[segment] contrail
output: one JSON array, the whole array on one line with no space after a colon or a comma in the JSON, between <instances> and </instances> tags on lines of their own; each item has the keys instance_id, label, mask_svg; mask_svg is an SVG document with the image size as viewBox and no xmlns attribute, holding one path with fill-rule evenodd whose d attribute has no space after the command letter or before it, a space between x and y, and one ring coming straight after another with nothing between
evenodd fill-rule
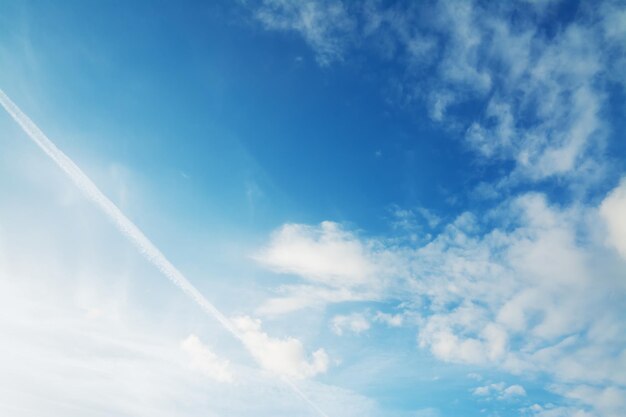
<instances>
[{"instance_id":1,"label":"contrail","mask_svg":"<svg viewBox=\"0 0 626 417\"><path fill-rule=\"evenodd\" d=\"M101 209L126 238L138 249L147 260L157 267L159 271L177 286L203 310L218 321L221 325L247 348L243 336L234 326L229 319L201 294L192 284L165 256L123 212L107 197L102 192L76 164L58 148L18 106L0 89L0 103L9 114L21 127L28 136L63 170L85 196ZM283 378L291 389L311 406L323 417L329 417L289 379Z\"/></svg>"}]
</instances>

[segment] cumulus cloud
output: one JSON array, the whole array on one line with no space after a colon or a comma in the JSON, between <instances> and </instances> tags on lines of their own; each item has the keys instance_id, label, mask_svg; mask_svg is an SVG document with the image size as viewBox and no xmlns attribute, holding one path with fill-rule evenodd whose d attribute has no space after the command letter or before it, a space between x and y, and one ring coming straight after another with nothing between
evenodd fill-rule
<instances>
[{"instance_id":1,"label":"cumulus cloud","mask_svg":"<svg viewBox=\"0 0 626 417\"><path fill-rule=\"evenodd\" d=\"M243 342L251 354L264 369L279 375L299 379L315 376L328 370L329 358L324 349L318 349L308 357L300 340L291 337L281 338L273 338L263 331L261 321L247 316L241 316L233 319L234 324L240 332Z\"/></svg>"},{"instance_id":2,"label":"cumulus cloud","mask_svg":"<svg viewBox=\"0 0 626 417\"><path fill-rule=\"evenodd\" d=\"M326 221L315 227L296 224L285 225L273 234L269 244L255 255L255 259L267 267L278 272L298 275L310 281L322 283L332 287L353 287L367 282L375 273L375 267L370 258L367 247L359 240L350 234L343 231L338 224Z\"/></svg>"},{"instance_id":3,"label":"cumulus cloud","mask_svg":"<svg viewBox=\"0 0 626 417\"><path fill-rule=\"evenodd\" d=\"M385 279L386 273L374 274L366 281L349 280L368 290L359 293L359 300L395 300L401 309L398 314L376 313L367 321L400 325L407 316L417 327L417 340L420 347L428 350L437 358L444 361L494 367L515 374L543 373L555 381L571 383L590 383L608 387L626 382L626 355L623 351L626 331L620 312L626 297L626 288L621 284L623 276L622 261L604 246L600 218L609 218L620 193L614 190L600 207L573 205L565 207L550 204L544 194L527 193L507 200L487 212L482 219L466 212L444 227L440 234L427 243L416 248L393 246L382 240L364 239L343 230L339 242L347 241L359 260L370 265L371 270L386 271L383 260L394 259L394 279ZM308 268L301 268L311 288L327 289L327 279L312 279ZM316 250L324 229L301 226L292 230L314 230L311 250ZM504 398L523 395L521 387L503 386L499 395ZM344 332L350 321L344 317L337 319L337 328ZM326 303L353 301L347 298L325 298Z\"/></svg>"},{"instance_id":4,"label":"cumulus cloud","mask_svg":"<svg viewBox=\"0 0 626 417\"><path fill-rule=\"evenodd\" d=\"M387 286L387 282L396 274L395 254L376 241L369 242L361 239L353 233L345 230L337 223L326 221L317 226L294 224L286 224L272 234L269 242L254 255L254 259L267 268L278 273L294 275L305 280L307 284L295 284L283 286L277 290L283 295L267 301L258 311L263 314L280 314L307 307L334 302L368 300L380 297Z\"/></svg>"},{"instance_id":5,"label":"cumulus cloud","mask_svg":"<svg viewBox=\"0 0 626 417\"><path fill-rule=\"evenodd\" d=\"M338 315L334 316L331 320L331 328L334 333L340 336L344 334L345 331L347 331L358 334L368 330L371 326L370 323L364 315L358 313L354 313L349 315Z\"/></svg>"},{"instance_id":6,"label":"cumulus cloud","mask_svg":"<svg viewBox=\"0 0 626 417\"><path fill-rule=\"evenodd\" d=\"M512 399L516 397L521 397L526 396L526 392L524 388L520 385L516 384L507 386L504 382L500 382L478 387L477 387L472 391L473 395L483 397L487 397L494 398L500 400L505 400Z\"/></svg>"},{"instance_id":7,"label":"cumulus cloud","mask_svg":"<svg viewBox=\"0 0 626 417\"><path fill-rule=\"evenodd\" d=\"M196 335L191 334L179 344L181 349L189 355L190 363L191 368L200 372L209 377L219 382L233 382L233 375L230 369L230 365L228 361L220 358L207 346L202 343Z\"/></svg>"},{"instance_id":8,"label":"cumulus cloud","mask_svg":"<svg viewBox=\"0 0 626 417\"><path fill-rule=\"evenodd\" d=\"M626 260L626 177L620 183L603 201L600 207L600 215L606 224L606 228L608 233L607 240L621 255Z\"/></svg>"}]
</instances>

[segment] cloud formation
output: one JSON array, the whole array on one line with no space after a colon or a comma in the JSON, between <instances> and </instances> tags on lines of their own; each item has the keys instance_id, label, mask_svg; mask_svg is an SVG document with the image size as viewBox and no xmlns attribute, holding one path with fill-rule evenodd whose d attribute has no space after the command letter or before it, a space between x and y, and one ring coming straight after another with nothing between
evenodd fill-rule
<instances>
[{"instance_id":1,"label":"cloud formation","mask_svg":"<svg viewBox=\"0 0 626 417\"><path fill-rule=\"evenodd\" d=\"M549 204L544 194L527 193L505 201L488 212L482 221L470 213L464 213L443 228L442 232L429 242L413 249L374 239L365 240L345 230L336 236L337 226L333 226L330 242L323 240L327 229L291 224L289 230L307 233L288 234L289 239L275 239L283 234L283 229L273 236L269 248L279 242L280 253L289 253L289 243L294 242L294 251L309 250L313 259L326 252L326 244L349 253L370 271L378 271L367 280L346 280L348 289L352 283L360 285L359 300L397 302L402 308L403 314L379 312L369 321L359 313L335 316L330 325L337 335L349 330L357 333L368 329L373 321L398 326L403 324L402 316L410 316L417 325L417 343L442 361L492 367L519 375L548 374L554 383L575 387L581 384L600 384L608 389L626 383L625 327L621 315L622 303L626 301L626 288L623 284L624 260L603 245L608 236L616 236L617 227L603 228L603 222L621 222L622 182L597 207L581 205L562 207ZM282 268L277 260L286 258L273 257L272 269L276 271L288 270L293 274L301 272L312 290L324 288L338 276L333 268L319 268L312 276L308 267L297 269L291 259ZM501 388L499 396L510 397L523 395L522 390L513 385ZM587 407L595 407L595 401L569 396ZM389 259L394 259L393 280L386 265ZM347 301L328 297L323 300L323 304ZM376 246L377 251L364 250ZM347 252L343 244L353 250Z\"/></svg>"},{"instance_id":2,"label":"cloud formation","mask_svg":"<svg viewBox=\"0 0 626 417\"><path fill-rule=\"evenodd\" d=\"M626 213L626 178L623 178L619 185L605 198L600 207L600 214L605 223L608 235L607 238L608 243L614 247L626 261L626 215L623 213Z\"/></svg>"},{"instance_id":3,"label":"cloud formation","mask_svg":"<svg viewBox=\"0 0 626 417\"><path fill-rule=\"evenodd\" d=\"M267 29L285 31L291 31L299 33L312 48L315 52L317 62L322 66L327 66L334 62L342 59L345 46L344 38L348 37L353 28L354 24L343 3L339 1L329 0L310 2L294 2L286 0L264 0L256 7L255 16Z\"/></svg>"},{"instance_id":4,"label":"cloud formation","mask_svg":"<svg viewBox=\"0 0 626 417\"><path fill-rule=\"evenodd\" d=\"M278 290L280 296L268 300L258 309L261 314L272 315L281 314L312 306L333 302L368 300L378 297L387 286L386 281L393 279L395 268L394 259L396 255L375 241L363 241L353 234L346 231L337 223L326 221L317 226L312 226L297 224L286 224L273 233L268 243L258 251L253 258L262 265L274 272L296 276L304 280L304 283L281 286Z\"/></svg>"},{"instance_id":5,"label":"cloud formation","mask_svg":"<svg viewBox=\"0 0 626 417\"><path fill-rule=\"evenodd\" d=\"M219 382L234 382L233 374L229 368L230 366L228 361L220 358L205 345L200 340L197 335L190 335L180 343L181 349L189 355L191 368L200 372L209 377Z\"/></svg>"},{"instance_id":6,"label":"cloud formation","mask_svg":"<svg viewBox=\"0 0 626 417\"><path fill-rule=\"evenodd\" d=\"M517 375L548 375L548 389L572 403L561 406L538 405L525 411L534 416L615 416L626 411L616 394L626 382L626 328L622 319L626 293L624 282L626 246L626 180L615 186L616 169L605 151L612 127L611 102L626 88L626 43L624 35L626 11L620 2L606 1L596 7L576 6L576 14L554 20L563 4L557 1L506 3L436 2L425 5L371 1L350 9L351 23L334 32L324 25L325 41L342 46L340 54L343 62L364 54L386 66L389 86L382 93L399 108L423 108L434 123L470 149L481 166L498 167L498 174L475 185L474 198L491 201L487 208L462 212L446 223L431 213L396 207L394 227L410 236L404 243L362 236L325 221L319 226L287 225L276 232L256 260L273 271L299 276L306 284L288 283L275 290L283 295L267 300L259 312L282 313L312 306L365 301L395 303L400 315L382 311L363 324L355 312L331 317L331 327L338 335L350 328L359 332L374 324L406 325L405 316L417 325L417 344L442 361L492 367ZM308 39L307 31L294 24L281 26ZM546 186L565 189L563 200L546 191ZM525 391L520 385L510 385L509 396L522 396ZM478 393L495 389L503 396L507 386L477 388ZM429 228L415 226L423 217ZM307 42L319 54L324 49ZM608 184L615 188L603 196Z\"/></svg>"},{"instance_id":7,"label":"cloud formation","mask_svg":"<svg viewBox=\"0 0 626 417\"><path fill-rule=\"evenodd\" d=\"M483 386L477 387L472 391L473 395L477 396L486 397L493 397L499 400L505 400L512 399L516 397L521 397L526 396L526 390L520 385L516 384L507 386L503 381L499 383L495 383Z\"/></svg>"},{"instance_id":8,"label":"cloud formation","mask_svg":"<svg viewBox=\"0 0 626 417\"><path fill-rule=\"evenodd\" d=\"M303 37L315 52L323 66L363 54L382 63L393 62L388 90L395 91L391 100L400 104L415 103L426 107L430 117L444 129L464 138L464 142L485 163L492 164L510 160L513 164L502 186L524 182L537 182L553 178L576 177L580 183L569 186L583 187L583 183L596 183L606 176L602 160L609 125L606 116L611 83L616 82L625 87L624 78L626 44L623 40L623 8L616 2L605 2L598 9L580 6L575 18L556 23L551 21L559 2L515 2L504 5L475 2L437 2L426 5L369 1L357 6L337 1L314 1L296 4L280 1L266 1L257 6L257 16L267 29L293 32ZM476 110L467 113L466 104L472 104Z\"/></svg>"},{"instance_id":9,"label":"cloud formation","mask_svg":"<svg viewBox=\"0 0 626 417\"><path fill-rule=\"evenodd\" d=\"M337 315L332 318L331 323L331 328L333 332L337 335L341 336L348 331L357 334L367 331L371 327L370 323L364 315L357 313L353 313L349 315Z\"/></svg>"},{"instance_id":10,"label":"cloud formation","mask_svg":"<svg viewBox=\"0 0 626 417\"><path fill-rule=\"evenodd\" d=\"M241 316L233 319L235 325L241 333L244 343L249 351L264 369L281 376L299 379L315 376L328 370L329 358L326 352L322 349L316 350L308 359L301 341L291 337L279 339L271 337L262 330L261 321L247 316Z\"/></svg>"}]
</instances>

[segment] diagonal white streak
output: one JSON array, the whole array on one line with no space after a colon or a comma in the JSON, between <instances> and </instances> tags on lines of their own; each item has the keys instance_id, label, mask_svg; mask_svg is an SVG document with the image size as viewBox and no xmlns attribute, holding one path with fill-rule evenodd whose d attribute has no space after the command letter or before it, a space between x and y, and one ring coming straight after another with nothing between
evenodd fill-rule
<instances>
[{"instance_id":1,"label":"diagonal white streak","mask_svg":"<svg viewBox=\"0 0 626 417\"><path fill-rule=\"evenodd\" d=\"M102 192L76 164L59 149L55 145L19 107L0 89L0 103L9 114L21 127L28 136L63 170L85 196L101 209L120 231L142 254L148 261L158 268L158 270L177 286L203 310L218 321L223 327L246 346L244 338L227 317L202 295L192 284L165 256L123 212L107 197ZM329 417L291 381L284 379L289 387L323 417Z\"/></svg>"},{"instance_id":2,"label":"diagonal white streak","mask_svg":"<svg viewBox=\"0 0 626 417\"><path fill-rule=\"evenodd\" d=\"M84 195L103 211L114 224L146 258L187 295L193 299L202 309L219 321L222 326L238 339L242 340L241 336L229 319L205 298L141 231L113 202L102 193L99 189L74 162L61 151L54 144L10 99L4 92L0 89L0 102L5 109L27 134L70 178Z\"/></svg>"}]
</instances>

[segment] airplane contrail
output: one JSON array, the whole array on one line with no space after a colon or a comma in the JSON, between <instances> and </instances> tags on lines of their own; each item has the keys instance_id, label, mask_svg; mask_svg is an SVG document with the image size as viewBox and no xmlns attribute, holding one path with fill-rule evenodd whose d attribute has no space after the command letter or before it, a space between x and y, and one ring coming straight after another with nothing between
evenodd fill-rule
<instances>
[{"instance_id":1,"label":"airplane contrail","mask_svg":"<svg viewBox=\"0 0 626 417\"><path fill-rule=\"evenodd\" d=\"M83 194L102 210L105 214L128 240L136 247L149 262L156 266L158 270L177 286L203 310L215 319L230 333L247 348L243 335L236 328L227 317L202 295L199 291L165 256L144 234L90 179L68 156L64 154L12 100L0 88L0 103L9 114L21 127L24 131L68 176ZM283 378L289 387L323 417L329 417L303 392L289 379Z\"/></svg>"}]
</instances>

